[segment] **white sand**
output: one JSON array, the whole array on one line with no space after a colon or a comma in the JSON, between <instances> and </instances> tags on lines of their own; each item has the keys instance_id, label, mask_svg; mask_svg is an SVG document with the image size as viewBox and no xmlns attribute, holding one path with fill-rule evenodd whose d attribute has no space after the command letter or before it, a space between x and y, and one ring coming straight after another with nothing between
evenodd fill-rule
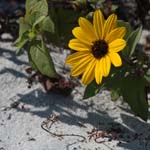
<instances>
[{"instance_id":1,"label":"white sand","mask_svg":"<svg viewBox=\"0 0 150 150\"><path fill-rule=\"evenodd\" d=\"M149 123L144 122L134 116L126 104L123 105L121 101L111 102L109 92L105 91L95 97L88 100L82 100L82 95L85 87L79 87L71 93L73 94L67 97L52 93L46 94L40 84L34 84L31 89L27 88L25 68L28 66L26 53L22 52L22 54L16 57L15 48L11 47L11 43L0 43L0 150L126 150L150 150L150 120L148 120ZM55 132L71 134L79 134L85 136L87 142L78 142L82 138L76 137L65 137L62 139L50 135L41 128L41 124L46 118L53 114L59 115L59 121L53 126L52 130ZM100 138L101 143L96 143L92 138L89 142L87 132L98 127L100 131L109 131L111 128L119 130L118 138L108 141L108 138ZM61 73L61 64L63 65L66 55L64 54L53 53L54 59L57 66L57 70ZM17 108L11 109L7 108L14 102L19 100L20 103ZM79 126L79 121L87 127L85 128ZM137 139L133 138L135 134ZM139 135L138 137L135 132Z\"/></svg>"}]
</instances>

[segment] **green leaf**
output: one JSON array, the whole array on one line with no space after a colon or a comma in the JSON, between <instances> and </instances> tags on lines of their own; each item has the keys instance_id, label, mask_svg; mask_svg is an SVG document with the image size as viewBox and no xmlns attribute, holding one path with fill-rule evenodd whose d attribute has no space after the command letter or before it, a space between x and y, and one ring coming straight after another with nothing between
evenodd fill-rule
<instances>
[{"instance_id":1,"label":"green leaf","mask_svg":"<svg viewBox=\"0 0 150 150\"><path fill-rule=\"evenodd\" d=\"M47 0L41 0L37 3L36 3L32 9L33 13L35 11L37 11L41 13L41 15L43 15L47 16L48 14L48 5Z\"/></svg>"},{"instance_id":2,"label":"green leaf","mask_svg":"<svg viewBox=\"0 0 150 150\"><path fill-rule=\"evenodd\" d=\"M28 20L28 24L29 22L30 26L32 26L33 29L33 26L41 16L44 16L42 15L41 14L41 13L37 11L29 15Z\"/></svg>"},{"instance_id":3,"label":"green leaf","mask_svg":"<svg viewBox=\"0 0 150 150\"><path fill-rule=\"evenodd\" d=\"M99 93L99 91L103 88L103 84L98 85L95 81L94 79L88 86L87 84L86 90L85 88L83 99L86 99L91 97L94 96Z\"/></svg>"},{"instance_id":4,"label":"green leaf","mask_svg":"<svg viewBox=\"0 0 150 150\"><path fill-rule=\"evenodd\" d=\"M30 1L32 0L27 0L26 3L26 11L25 20L28 22L32 22L28 20L32 20L33 20L33 19L33 17L34 15L34 18L36 18L35 20L37 20L37 15L38 16L40 17L41 16L47 16L48 14L48 5L47 0L40 0L36 1L38 0L34 0ZM32 17L32 19L30 18ZM32 23L33 25L33 22Z\"/></svg>"},{"instance_id":5,"label":"green leaf","mask_svg":"<svg viewBox=\"0 0 150 150\"><path fill-rule=\"evenodd\" d=\"M135 50L136 46L140 39L142 30L142 27L140 27L138 28L130 34L129 38L128 38L126 47L125 48L122 52L124 56L129 57L131 57L133 54Z\"/></svg>"},{"instance_id":6,"label":"green leaf","mask_svg":"<svg viewBox=\"0 0 150 150\"><path fill-rule=\"evenodd\" d=\"M32 66L33 66L44 75L51 77L57 77L57 73L56 73L52 59L49 53L47 48L45 46L43 42L44 41L32 41L30 44L29 48L29 52L28 52L30 57L30 59L29 57Z\"/></svg>"},{"instance_id":7,"label":"green leaf","mask_svg":"<svg viewBox=\"0 0 150 150\"><path fill-rule=\"evenodd\" d=\"M148 102L146 101L146 97L144 89L145 89L145 80L141 77L133 77L129 76L126 78L124 78L122 87L121 91L122 89L122 94L125 101L129 104L131 108L134 112L137 115L141 118L146 121L148 118Z\"/></svg>"},{"instance_id":8,"label":"green leaf","mask_svg":"<svg viewBox=\"0 0 150 150\"><path fill-rule=\"evenodd\" d=\"M105 0L98 0L100 1L96 1L98 5L102 5L103 2L104 4ZM92 1L95 3L95 0Z\"/></svg>"},{"instance_id":9,"label":"green leaf","mask_svg":"<svg viewBox=\"0 0 150 150\"><path fill-rule=\"evenodd\" d=\"M26 12L30 14L31 14L38 11L39 13L40 11L41 15L47 15L48 13L48 5L47 0L27 0L26 5Z\"/></svg>"},{"instance_id":10,"label":"green leaf","mask_svg":"<svg viewBox=\"0 0 150 150\"><path fill-rule=\"evenodd\" d=\"M36 65L32 59L32 57L30 53L30 50L27 51L29 64L31 65L32 69L36 70L34 71L39 71L38 67ZM28 47L30 48L30 43Z\"/></svg>"},{"instance_id":11,"label":"green leaf","mask_svg":"<svg viewBox=\"0 0 150 150\"><path fill-rule=\"evenodd\" d=\"M25 22L23 17L20 17L19 20L19 36L15 42L12 44L17 47L16 52L18 54L20 49L25 45L28 40L28 33L30 29L30 26Z\"/></svg>"},{"instance_id":12,"label":"green leaf","mask_svg":"<svg viewBox=\"0 0 150 150\"><path fill-rule=\"evenodd\" d=\"M22 34L29 30L31 28L25 21L23 17L20 17L19 20L19 36L22 36Z\"/></svg>"},{"instance_id":13,"label":"green leaf","mask_svg":"<svg viewBox=\"0 0 150 150\"><path fill-rule=\"evenodd\" d=\"M112 11L115 11L118 7L118 5L112 5L111 8Z\"/></svg>"},{"instance_id":14,"label":"green leaf","mask_svg":"<svg viewBox=\"0 0 150 150\"><path fill-rule=\"evenodd\" d=\"M26 4L25 5L26 11L28 11L37 3L38 3L39 0L26 0Z\"/></svg>"},{"instance_id":15,"label":"green leaf","mask_svg":"<svg viewBox=\"0 0 150 150\"><path fill-rule=\"evenodd\" d=\"M105 82L105 87L111 91L111 100L114 101L118 100L118 99L121 95L120 88L122 85L122 79L124 76L124 72L120 71L123 69L119 68L119 70L117 67L117 69L114 67L112 67L111 70L110 75L106 78L103 79L104 84Z\"/></svg>"},{"instance_id":16,"label":"green leaf","mask_svg":"<svg viewBox=\"0 0 150 150\"><path fill-rule=\"evenodd\" d=\"M39 16L41 17L37 18L33 24L32 28L34 29L36 25L43 21L45 18L45 16Z\"/></svg>"},{"instance_id":17,"label":"green leaf","mask_svg":"<svg viewBox=\"0 0 150 150\"><path fill-rule=\"evenodd\" d=\"M118 100L118 99L121 95L121 93L119 87L116 89L112 89L111 92L111 100L114 101Z\"/></svg>"},{"instance_id":18,"label":"green leaf","mask_svg":"<svg viewBox=\"0 0 150 150\"><path fill-rule=\"evenodd\" d=\"M78 12L76 12L72 10L59 8L57 9L52 8L52 9L48 10L51 12L49 12L50 16L54 23L55 27L55 34L52 35L50 34L47 35L47 39L49 39L49 41L54 43L55 44L59 45L63 43L67 44L68 42L72 37L72 32L71 32L74 26L75 28L77 21L77 20L80 15L80 13Z\"/></svg>"},{"instance_id":19,"label":"green leaf","mask_svg":"<svg viewBox=\"0 0 150 150\"><path fill-rule=\"evenodd\" d=\"M16 50L16 54L18 54L21 48L27 43L28 39L28 31L26 31L26 32L19 36L17 40L12 44L17 47Z\"/></svg>"},{"instance_id":20,"label":"green leaf","mask_svg":"<svg viewBox=\"0 0 150 150\"><path fill-rule=\"evenodd\" d=\"M44 19L40 24L40 29L44 31L51 32L49 33L54 33L55 31L54 23L50 17L51 16L48 16L45 18Z\"/></svg>"},{"instance_id":21,"label":"green leaf","mask_svg":"<svg viewBox=\"0 0 150 150\"><path fill-rule=\"evenodd\" d=\"M20 41L15 43L16 48L17 46L16 50L16 54L18 54L19 53L21 48L25 45L28 40L29 39L24 38L26 39L21 39Z\"/></svg>"}]
</instances>

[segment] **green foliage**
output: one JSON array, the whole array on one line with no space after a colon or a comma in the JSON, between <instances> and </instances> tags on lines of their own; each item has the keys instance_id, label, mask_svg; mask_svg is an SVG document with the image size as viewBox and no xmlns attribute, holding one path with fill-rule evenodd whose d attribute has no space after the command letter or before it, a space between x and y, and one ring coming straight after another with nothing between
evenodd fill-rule
<instances>
[{"instance_id":1,"label":"green foliage","mask_svg":"<svg viewBox=\"0 0 150 150\"><path fill-rule=\"evenodd\" d=\"M52 20L50 16L46 16L48 17L45 17L39 25L41 30L45 32L54 33L55 29L54 22Z\"/></svg>"},{"instance_id":2,"label":"green foliage","mask_svg":"<svg viewBox=\"0 0 150 150\"><path fill-rule=\"evenodd\" d=\"M51 77L57 77L57 73L56 73L52 59L47 48L46 47L44 41L43 43L44 36L44 32L47 32L54 33L54 24L52 20L48 14L48 5L46 0L35 0L29 1L31 0L26 0L26 12L25 17L21 17L19 20L19 26L20 24L19 31L19 36L17 40L16 40L14 44L17 48L16 53L19 53L20 49L26 45L27 43L28 47L28 56L29 62L33 69L34 69L40 72L44 75Z\"/></svg>"},{"instance_id":3,"label":"green foliage","mask_svg":"<svg viewBox=\"0 0 150 150\"><path fill-rule=\"evenodd\" d=\"M121 94L120 91L119 87L118 89L112 89L111 92L111 100L113 101L117 101Z\"/></svg>"},{"instance_id":4,"label":"green foliage","mask_svg":"<svg viewBox=\"0 0 150 150\"><path fill-rule=\"evenodd\" d=\"M47 39L54 44L59 45L67 45L68 42L71 37L72 39L72 32L71 32L73 28L77 23L77 20L80 14L81 13L77 12L68 9L56 8L51 8L49 11L49 15L52 19L55 27L55 29L53 33L54 34L47 34Z\"/></svg>"},{"instance_id":5,"label":"green foliage","mask_svg":"<svg viewBox=\"0 0 150 150\"><path fill-rule=\"evenodd\" d=\"M95 96L98 92L99 94L99 91L103 88L103 84L99 85L96 84L95 80L93 80L86 88L84 93L84 97L82 98L86 99L90 97Z\"/></svg>"},{"instance_id":6,"label":"green foliage","mask_svg":"<svg viewBox=\"0 0 150 150\"><path fill-rule=\"evenodd\" d=\"M142 27L140 27L135 30L136 31L131 32L131 33L127 40L127 45L124 50L123 52L123 56L124 54L125 56L130 58L133 54L135 50L136 46L140 39L142 30Z\"/></svg>"},{"instance_id":7,"label":"green foliage","mask_svg":"<svg viewBox=\"0 0 150 150\"><path fill-rule=\"evenodd\" d=\"M26 24L23 17L20 17L19 22L20 27L19 30L19 36L17 40L16 40L14 44L17 48L16 53L19 53L19 50L25 45L28 40L28 35L29 31L27 31L31 28L30 27L27 23Z\"/></svg>"},{"instance_id":8,"label":"green foliage","mask_svg":"<svg viewBox=\"0 0 150 150\"><path fill-rule=\"evenodd\" d=\"M25 45L28 40L28 32L25 33L21 35L23 36L21 36L15 41L14 45L17 47L16 52L18 54L21 48Z\"/></svg>"},{"instance_id":9,"label":"green foliage","mask_svg":"<svg viewBox=\"0 0 150 150\"><path fill-rule=\"evenodd\" d=\"M58 76L55 69L54 64L51 57L46 45L49 42L55 45L67 46L68 42L72 37L72 32L73 27L77 26L77 21L80 16L85 16L91 20L94 10L98 8L102 8L106 16L117 9L119 7L115 5L110 5L109 1L103 0L96 1L94 0L72 0L67 2L69 6L57 7L53 7L59 5L66 1L58 1L53 5L54 0L53 1L41 0L26 0L26 12L25 16L19 19L19 36L14 44L17 48L16 53L18 54L21 48L25 47L27 48L28 58L29 62L33 69L40 72L44 75L51 77L57 78ZM118 26L123 26L128 30L124 38L127 42L127 44L123 51L119 54L122 56L123 64L121 67L117 68L112 67L110 74L107 78L103 78L102 84L98 85L96 84L95 80L88 85L85 90L84 95L84 99L94 96L98 93L103 89L109 89L111 93L112 100L115 101L121 96L123 96L124 100L129 104L134 113L140 117L144 120L147 120L148 116L148 110L147 93L145 92L145 88L150 86L150 70L148 67L150 64L146 64L141 54L138 56L135 55L136 46L140 38L142 30L142 26L133 31L129 23L119 20L118 22ZM136 58L137 63L134 63L133 58ZM145 64L148 66L145 70L143 67ZM48 5L48 1L52 6ZM108 5L112 7L107 8Z\"/></svg>"},{"instance_id":10,"label":"green foliage","mask_svg":"<svg viewBox=\"0 0 150 150\"><path fill-rule=\"evenodd\" d=\"M150 70L146 64L147 68L145 72L143 66L145 62L144 61L140 55L144 55L141 53L142 54L137 54L136 63L132 60L132 56L136 57L135 56L135 52L136 46L140 38L142 27L139 28L134 31L132 31L131 26L127 23L122 21L118 21L118 26L125 26L127 30L127 35L126 33L125 39L127 40L127 44L126 48L122 51L122 56L123 64L121 67L117 68L112 67L111 70L110 74L107 78L103 78L102 84L98 85L97 85L95 81L94 81L88 85L87 86L84 93L84 98L88 98L93 96L97 94L103 88L109 89L110 91L112 100L115 101L121 96L123 96L123 98L129 105L134 113L141 118L146 121L148 118L148 109L147 94L145 91L146 87L150 87Z\"/></svg>"},{"instance_id":11,"label":"green foliage","mask_svg":"<svg viewBox=\"0 0 150 150\"><path fill-rule=\"evenodd\" d=\"M44 75L51 77L55 77L57 76L54 66L52 59L49 53L47 48L45 46L43 41L42 41L34 40L36 41L32 41L29 46L28 53L29 57L29 61L32 67L37 70L41 72Z\"/></svg>"},{"instance_id":12,"label":"green foliage","mask_svg":"<svg viewBox=\"0 0 150 150\"><path fill-rule=\"evenodd\" d=\"M135 113L137 115L142 118L142 119L146 121L148 118L148 103L146 99L145 86L145 80L141 77L135 77L129 76L125 78L124 78L122 82L121 90L124 100L130 105L132 109Z\"/></svg>"},{"instance_id":13,"label":"green foliage","mask_svg":"<svg viewBox=\"0 0 150 150\"><path fill-rule=\"evenodd\" d=\"M26 0L26 11L25 20L30 22L31 24L35 22L40 16L47 16L48 12L48 5L46 0L31 0L33 1L29 0Z\"/></svg>"}]
</instances>

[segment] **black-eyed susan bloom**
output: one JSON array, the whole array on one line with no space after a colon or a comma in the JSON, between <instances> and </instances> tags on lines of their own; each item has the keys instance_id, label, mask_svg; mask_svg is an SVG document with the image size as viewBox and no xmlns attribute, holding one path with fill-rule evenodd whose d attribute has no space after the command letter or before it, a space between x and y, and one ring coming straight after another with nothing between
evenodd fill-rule
<instances>
[{"instance_id":1,"label":"black-eyed susan bloom","mask_svg":"<svg viewBox=\"0 0 150 150\"><path fill-rule=\"evenodd\" d=\"M72 49L76 51L75 53L67 57L66 62L66 64L72 66L71 73L72 76L78 76L82 74L82 83L86 85L88 84L95 78L97 84L100 84L103 76L106 77L108 76L110 71L111 66L111 62L115 67L118 67L122 65L122 61L118 53L120 51L126 46L126 42L123 38L126 32L126 31L125 27L117 27L117 16L114 14L111 15L105 20L101 11L97 9L94 13L93 18L93 24L92 24L86 19L82 17L79 18L79 27L75 27L72 32L75 37L75 39L70 40L68 46Z\"/></svg>"}]
</instances>

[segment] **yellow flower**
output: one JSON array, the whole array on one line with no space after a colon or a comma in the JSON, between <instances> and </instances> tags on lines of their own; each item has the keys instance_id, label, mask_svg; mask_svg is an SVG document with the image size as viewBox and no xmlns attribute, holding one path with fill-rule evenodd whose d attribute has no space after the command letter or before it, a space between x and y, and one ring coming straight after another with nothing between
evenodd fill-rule
<instances>
[{"instance_id":1,"label":"yellow flower","mask_svg":"<svg viewBox=\"0 0 150 150\"><path fill-rule=\"evenodd\" d=\"M70 40L68 45L69 47L77 52L67 57L66 61L66 65L67 64L73 67L71 71L71 75L74 76L78 76L82 74L82 83L86 85L88 84L95 78L97 84L100 84L103 76L106 77L108 76L110 71L111 66L111 62L115 67L118 67L122 65L122 61L118 53L116 53L120 51L126 46L126 42L123 38L126 32L126 28L124 27L117 27L117 16L114 14L111 15L105 20L101 11L97 9L94 13L93 18L93 24L92 24L86 19L82 17L79 18L79 27L75 27L72 31L72 32L75 37L75 39Z\"/></svg>"}]
</instances>

